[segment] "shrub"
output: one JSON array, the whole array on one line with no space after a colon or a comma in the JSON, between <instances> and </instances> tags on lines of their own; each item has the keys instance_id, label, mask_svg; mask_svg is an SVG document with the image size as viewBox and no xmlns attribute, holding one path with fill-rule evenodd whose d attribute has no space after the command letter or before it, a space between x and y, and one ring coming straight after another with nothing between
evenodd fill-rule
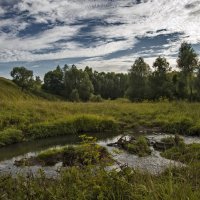
<instances>
[{"instance_id":1,"label":"shrub","mask_svg":"<svg viewBox=\"0 0 200 200\"><path fill-rule=\"evenodd\" d=\"M146 138L142 136L140 137L135 141L137 142L132 143L128 143L125 145L125 149L130 153L136 154L141 157L150 155L151 154L151 150L149 146Z\"/></svg>"},{"instance_id":2,"label":"shrub","mask_svg":"<svg viewBox=\"0 0 200 200\"><path fill-rule=\"evenodd\" d=\"M90 101L93 102L102 102L103 100L101 96L102 95L94 95L92 94L90 98Z\"/></svg>"},{"instance_id":3,"label":"shrub","mask_svg":"<svg viewBox=\"0 0 200 200\"><path fill-rule=\"evenodd\" d=\"M185 163L189 164L190 163L196 163L200 161L200 144L196 144L184 145L182 142L180 145L167 150L165 152L161 153L162 156L166 158L179 161Z\"/></svg>"},{"instance_id":4,"label":"shrub","mask_svg":"<svg viewBox=\"0 0 200 200\"><path fill-rule=\"evenodd\" d=\"M9 129L5 129L5 130L0 132L0 146L2 146L12 144L19 142L21 142L23 139L23 134L21 130L19 130L12 128L7 128Z\"/></svg>"},{"instance_id":5,"label":"shrub","mask_svg":"<svg viewBox=\"0 0 200 200\"><path fill-rule=\"evenodd\" d=\"M76 89L72 90L72 91L70 95L70 101L75 102L79 102L80 100L79 93L77 89Z\"/></svg>"},{"instance_id":6,"label":"shrub","mask_svg":"<svg viewBox=\"0 0 200 200\"><path fill-rule=\"evenodd\" d=\"M163 142L167 144L172 144L178 146L176 145L180 145L179 144L184 142L183 138L179 137L180 136L176 134L174 137L172 136L164 138L161 139L161 142Z\"/></svg>"}]
</instances>

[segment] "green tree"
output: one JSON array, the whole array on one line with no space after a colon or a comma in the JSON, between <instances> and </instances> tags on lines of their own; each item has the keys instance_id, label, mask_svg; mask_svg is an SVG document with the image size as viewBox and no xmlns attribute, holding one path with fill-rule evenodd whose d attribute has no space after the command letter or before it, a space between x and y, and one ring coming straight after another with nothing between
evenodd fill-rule
<instances>
[{"instance_id":1,"label":"green tree","mask_svg":"<svg viewBox=\"0 0 200 200\"><path fill-rule=\"evenodd\" d=\"M83 101L88 101L90 97L90 96L93 92L93 85L91 81L87 72L77 68L75 65L72 65L71 69L70 67L66 68L64 77L65 93L67 98L70 98L72 91L77 90L80 98Z\"/></svg>"},{"instance_id":2,"label":"green tree","mask_svg":"<svg viewBox=\"0 0 200 200\"><path fill-rule=\"evenodd\" d=\"M36 76L34 81L34 85L33 86L34 90L38 90L41 89L42 81L39 76Z\"/></svg>"},{"instance_id":3,"label":"green tree","mask_svg":"<svg viewBox=\"0 0 200 200\"><path fill-rule=\"evenodd\" d=\"M74 65L71 66L73 67L68 67L65 69L64 76L64 93L66 98L69 98L70 96L70 95L74 89L77 89L78 91L78 87L80 83L81 76L82 70L78 70L76 66Z\"/></svg>"},{"instance_id":4,"label":"green tree","mask_svg":"<svg viewBox=\"0 0 200 200\"><path fill-rule=\"evenodd\" d=\"M195 96L197 96L197 100L200 100L200 64L199 62L197 72L195 80L195 87L197 95Z\"/></svg>"},{"instance_id":5,"label":"green tree","mask_svg":"<svg viewBox=\"0 0 200 200\"><path fill-rule=\"evenodd\" d=\"M146 98L147 98L148 90L148 77L150 74L150 68L148 64L146 63L145 62L143 58L139 57L139 58L135 60L135 62L131 68L129 72L129 86L127 91L127 95L131 101L140 101Z\"/></svg>"},{"instance_id":6,"label":"green tree","mask_svg":"<svg viewBox=\"0 0 200 200\"><path fill-rule=\"evenodd\" d=\"M180 47L177 62L178 66L181 70L181 73L182 71L184 78L185 76L186 84L187 86L189 91L189 95L190 101L192 101L193 95L193 84L194 86L193 79L194 71L198 64L198 56L192 47L192 45L188 43L184 42L183 42Z\"/></svg>"},{"instance_id":7,"label":"green tree","mask_svg":"<svg viewBox=\"0 0 200 200\"><path fill-rule=\"evenodd\" d=\"M169 73L171 69L169 64L166 59L167 58L161 57L159 56L155 61L153 64L153 67L155 70L150 77L151 95L151 96L154 100L163 97L161 98L166 98L171 99L172 97L173 91L172 82L170 79Z\"/></svg>"},{"instance_id":8,"label":"green tree","mask_svg":"<svg viewBox=\"0 0 200 200\"><path fill-rule=\"evenodd\" d=\"M63 81L64 75L64 74L61 68L60 69L60 65L59 67L58 65L56 69L45 74L44 78L44 82L43 89L44 89L54 94L60 95L60 93L61 95L64 87Z\"/></svg>"},{"instance_id":9,"label":"green tree","mask_svg":"<svg viewBox=\"0 0 200 200\"><path fill-rule=\"evenodd\" d=\"M90 97L94 90L92 83L89 78L88 74L85 72L83 72L82 75L79 86L78 87L79 95L81 99L81 100L86 101L87 101L91 98Z\"/></svg>"},{"instance_id":10,"label":"green tree","mask_svg":"<svg viewBox=\"0 0 200 200\"><path fill-rule=\"evenodd\" d=\"M79 102L80 101L79 94L78 90L77 89L73 89L70 95L70 101L75 102Z\"/></svg>"},{"instance_id":11,"label":"green tree","mask_svg":"<svg viewBox=\"0 0 200 200\"><path fill-rule=\"evenodd\" d=\"M33 76L33 71L29 70L24 67L16 67L10 72L12 73L10 73L13 78L13 80L17 85L21 87L21 88L23 92L26 88L27 90L32 88L34 83Z\"/></svg>"}]
</instances>

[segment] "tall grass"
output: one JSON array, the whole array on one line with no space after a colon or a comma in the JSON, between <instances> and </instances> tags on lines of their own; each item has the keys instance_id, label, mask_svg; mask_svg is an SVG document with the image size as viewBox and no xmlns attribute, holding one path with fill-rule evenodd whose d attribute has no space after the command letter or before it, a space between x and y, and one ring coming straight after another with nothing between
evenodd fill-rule
<instances>
[{"instance_id":1,"label":"tall grass","mask_svg":"<svg viewBox=\"0 0 200 200\"><path fill-rule=\"evenodd\" d=\"M75 200L80 199L91 200L95 199L104 200L168 200L198 200L200 196L200 187L199 183L200 168L197 166L193 166L192 168L172 169L167 170L166 172L159 176L153 176L147 173L143 173L126 168L119 172L113 170L108 172L101 168L95 168L87 167L82 169L75 167L70 168L62 172L60 176L56 179L52 179L46 178L44 174L42 173L36 177L31 176L13 178L4 176L0 178L0 199L20 200L31 199L44 200L63 199Z\"/></svg>"}]
</instances>

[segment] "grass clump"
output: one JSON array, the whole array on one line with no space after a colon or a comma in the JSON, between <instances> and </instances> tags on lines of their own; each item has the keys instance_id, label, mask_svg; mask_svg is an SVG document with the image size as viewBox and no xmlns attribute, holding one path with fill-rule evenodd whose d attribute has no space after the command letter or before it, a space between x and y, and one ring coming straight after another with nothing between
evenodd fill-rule
<instances>
[{"instance_id":1,"label":"grass clump","mask_svg":"<svg viewBox=\"0 0 200 200\"><path fill-rule=\"evenodd\" d=\"M38 165L45 166L53 166L58 163L62 162L63 166L67 166L69 167L76 166L83 167L81 166L96 165L100 165L98 164L107 165L113 162L110 155L106 149L106 148L100 146L96 144L96 139L92 137L89 137L85 135L83 135L82 137L81 135L82 140L83 140L81 144L76 146L67 146L56 148L51 148L41 152L35 157L32 157L27 159L23 159L14 163L18 166L23 166L21 165L30 166Z\"/></svg>"},{"instance_id":2,"label":"grass clump","mask_svg":"<svg viewBox=\"0 0 200 200\"><path fill-rule=\"evenodd\" d=\"M18 130L14 128L10 128L6 129L0 132L0 147L3 146L12 144L17 143L22 141L24 136L23 135L22 131L20 130Z\"/></svg>"},{"instance_id":3,"label":"grass clump","mask_svg":"<svg viewBox=\"0 0 200 200\"><path fill-rule=\"evenodd\" d=\"M192 163L196 163L200 162L200 144L191 144L187 145L183 143L180 144L180 145L173 147L169 149L164 152L161 153L162 156L169 159L179 161L188 164Z\"/></svg>"},{"instance_id":4,"label":"grass clump","mask_svg":"<svg viewBox=\"0 0 200 200\"><path fill-rule=\"evenodd\" d=\"M142 157L147 156L151 154L151 150L147 140L145 137L141 136L135 141L133 142L128 142L124 145L124 149L128 151L130 153L138 155L140 157Z\"/></svg>"},{"instance_id":5,"label":"grass clump","mask_svg":"<svg viewBox=\"0 0 200 200\"><path fill-rule=\"evenodd\" d=\"M184 142L183 138L182 138L177 134L174 135L176 136L171 136L160 139L162 140L160 141L166 144L174 144L172 145L177 146Z\"/></svg>"}]
</instances>

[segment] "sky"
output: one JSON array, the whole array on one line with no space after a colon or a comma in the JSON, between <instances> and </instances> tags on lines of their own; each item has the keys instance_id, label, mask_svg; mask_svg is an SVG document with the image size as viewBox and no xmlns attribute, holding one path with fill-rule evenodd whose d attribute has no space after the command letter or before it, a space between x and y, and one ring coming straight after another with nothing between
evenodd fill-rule
<instances>
[{"instance_id":1,"label":"sky","mask_svg":"<svg viewBox=\"0 0 200 200\"><path fill-rule=\"evenodd\" d=\"M165 56L174 68L176 65L176 58L180 44L184 41L190 42L193 46L196 52L200 54L200 0L0 0L0 76L9 77L9 73L13 67L20 66L24 66L34 71L35 74L43 76L47 71L54 69L57 65L74 64L79 68L83 68L88 65L98 71L105 71L126 72L131 66L136 58L143 56L146 62L151 65L158 56Z\"/></svg>"}]
</instances>

